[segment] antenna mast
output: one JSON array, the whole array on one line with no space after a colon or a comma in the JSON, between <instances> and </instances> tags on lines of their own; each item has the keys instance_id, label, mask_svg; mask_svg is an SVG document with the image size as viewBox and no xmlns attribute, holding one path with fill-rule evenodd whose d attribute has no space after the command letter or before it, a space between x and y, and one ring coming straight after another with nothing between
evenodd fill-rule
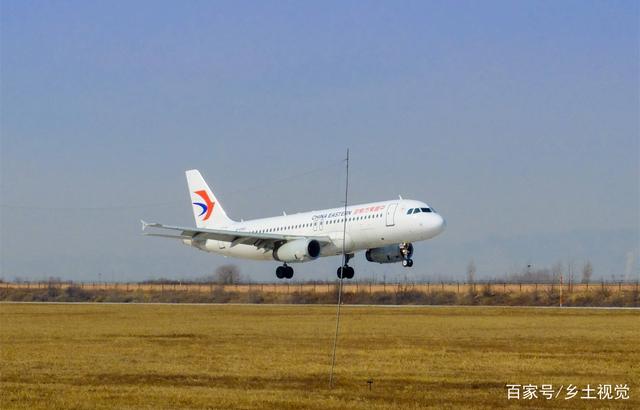
<instances>
[{"instance_id":1,"label":"antenna mast","mask_svg":"<svg viewBox=\"0 0 640 410\"><path fill-rule=\"evenodd\" d=\"M333 347L332 359L329 383L331 389L334 384L334 371L336 359L337 340L338 340L340 317L341 299L343 287L344 269L346 262L346 237L347 215L348 199L349 177L349 150L347 147L346 158L346 177L345 192L344 209L343 226L342 249L342 265L340 269L339 287L338 296L336 318L336 326Z\"/></svg>"}]
</instances>

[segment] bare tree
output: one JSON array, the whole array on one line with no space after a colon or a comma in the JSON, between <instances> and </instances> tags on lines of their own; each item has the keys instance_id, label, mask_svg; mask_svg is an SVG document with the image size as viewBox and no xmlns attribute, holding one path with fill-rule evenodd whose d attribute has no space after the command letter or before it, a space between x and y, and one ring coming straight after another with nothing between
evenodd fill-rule
<instances>
[{"instance_id":1,"label":"bare tree","mask_svg":"<svg viewBox=\"0 0 640 410\"><path fill-rule=\"evenodd\" d=\"M582 272L582 283L589 283L591 280L593 273L593 267L590 261L587 261L583 267Z\"/></svg>"},{"instance_id":2,"label":"bare tree","mask_svg":"<svg viewBox=\"0 0 640 410\"><path fill-rule=\"evenodd\" d=\"M552 266L551 270L552 276L552 281L557 283L560 279L561 274L562 275L564 270L564 266L562 262L558 261Z\"/></svg>"},{"instance_id":3,"label":"bare tree","mask_svg":"<svg viewBox=\"0 0 640 410\"><path fill-rule=\"evenodd\" d=\"M239 269L236 265L231 264L227 265L222 265L217 268L215 272L215 276L217 283L222 284L235 284L240 282L240 273Z\"/></svg>"},{"instance_id":4,"label":"bare tree","mask_svg":"<svg viewBox=\"0 0 640 410\"><path fill-rule=\"evenodd\" d=\"M477 271L475 263L473 259L471 259L467 267L467 282L471 284L475 283L476 275L476 271Z\"/></svg>"},{"instance_id":5,"label":"bare tree","mask_svg":"<svg viewBox=\"0 0 640 410\"><path fill-rule=\"evenodd\" d=\"M624 280L628 280L632 278L632 273L634 268L635 262L635 254L632 250L626 253L625 269L624 274Z\"/></svg>"},{"instance_id":6,"label":"bare tree","mask_svg":"<svg viewBox=\"0 0 640 410\"><path fill-rule=\"evenodd\" d=\"M571 287L574 282L574 261L570 259L567 265L568 275L569 286Z\"/></svg>"},{"instance_id":7,"label":"bare tree","mask_svg":"<svg viewBox=\"0 0 640 410\"><path fill-rule=\"evenodd\" d=\"M519 272L514 271L507 274L507 279L513 283L550 283L554 282L554 277L552 272L549 268L543 267L535 267L531 264L528 264ZM562 264L557 264L556 268L560 273L562 266Z\"/></svg>"}]
</instances>

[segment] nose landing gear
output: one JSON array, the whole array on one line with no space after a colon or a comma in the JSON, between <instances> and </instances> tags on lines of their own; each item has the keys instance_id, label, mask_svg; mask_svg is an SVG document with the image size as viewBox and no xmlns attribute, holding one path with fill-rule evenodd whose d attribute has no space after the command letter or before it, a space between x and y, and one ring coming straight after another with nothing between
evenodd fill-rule
<instances>
[{"instance_id":1,"label":"nose landing gear","mask_svg":"<svg viewBox=\"0 0 640 410\"><path fill-rule=\"evenodd\" d=\"M403 257L402 264L403 267L412 267L413 265L413 261L411 257L413 253L413 245L410 243L406 243L406 242L400 244L400 251Z\"/></svg>"},{"instance_id":2,"label":"nose landing gear","mask_svg":"<svg viewBox=\"0 0 640 410\"><path fill-rule=\"evenodd\" d=\"M294 272L293 268L289 266L286 263L281 266L277 267L276 272L276 277L279 279L284 279L282 278L291 279L293 276Z\"/></svg>"}]
</instances>

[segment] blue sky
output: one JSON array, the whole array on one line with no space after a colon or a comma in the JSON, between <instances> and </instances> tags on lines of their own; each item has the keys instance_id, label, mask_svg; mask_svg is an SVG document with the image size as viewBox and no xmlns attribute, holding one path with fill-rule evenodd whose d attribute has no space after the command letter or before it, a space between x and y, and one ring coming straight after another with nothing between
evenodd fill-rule
<instances>
[{"instance_id":1,"label":"blue sky","mask_svg":"<svg viewBox=\"0 0 640 410\"><path fill-rule=\"evenodd\" d=\"M352 201L363 202L402 196L429 201L448 219L445 235L416 246L416 263L412 270L368 264L361 255L354 263L359 275L426 277L462 275L470 258L476 261L480 276L501 275L529 263L544 267L558 261L580 263L592 258L597 276L637 276L640 240L639 51L639 10L636 2L128 2L21 2L1 3L0 277L39 278L50 275L93 281L99 273L114 280L131 280L162 276L185 278L209 273L222 263L236 262L252 280L271 279L276 264L235 261L197 252L175 243L139 236L139 218L177 224L193 224L183 170L200 168L232 218L249 218L339 205L344 182L340 161L347 146L352 152ZM334 277L337 257L296 267L299 279Z\"/></svg>"}]
</instances>

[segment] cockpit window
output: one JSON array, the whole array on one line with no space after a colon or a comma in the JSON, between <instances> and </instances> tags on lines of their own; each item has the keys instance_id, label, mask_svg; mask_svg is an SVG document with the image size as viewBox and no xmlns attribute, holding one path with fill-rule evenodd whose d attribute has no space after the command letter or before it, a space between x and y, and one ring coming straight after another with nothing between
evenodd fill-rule
<instances>
[{"instance_id":1,"label":"cockpit window","mask_svg":"<svg viewBox=\"0 0 640 410\"><path fill-rule=\"evenodd\" d=\"M436 212L435 209L427 207L423 207L425 208L413 208L408 210L407 213L408 215L412 214L416 214L422 212L428 213L435 212Z\"/></svg>"}]
</instances>

